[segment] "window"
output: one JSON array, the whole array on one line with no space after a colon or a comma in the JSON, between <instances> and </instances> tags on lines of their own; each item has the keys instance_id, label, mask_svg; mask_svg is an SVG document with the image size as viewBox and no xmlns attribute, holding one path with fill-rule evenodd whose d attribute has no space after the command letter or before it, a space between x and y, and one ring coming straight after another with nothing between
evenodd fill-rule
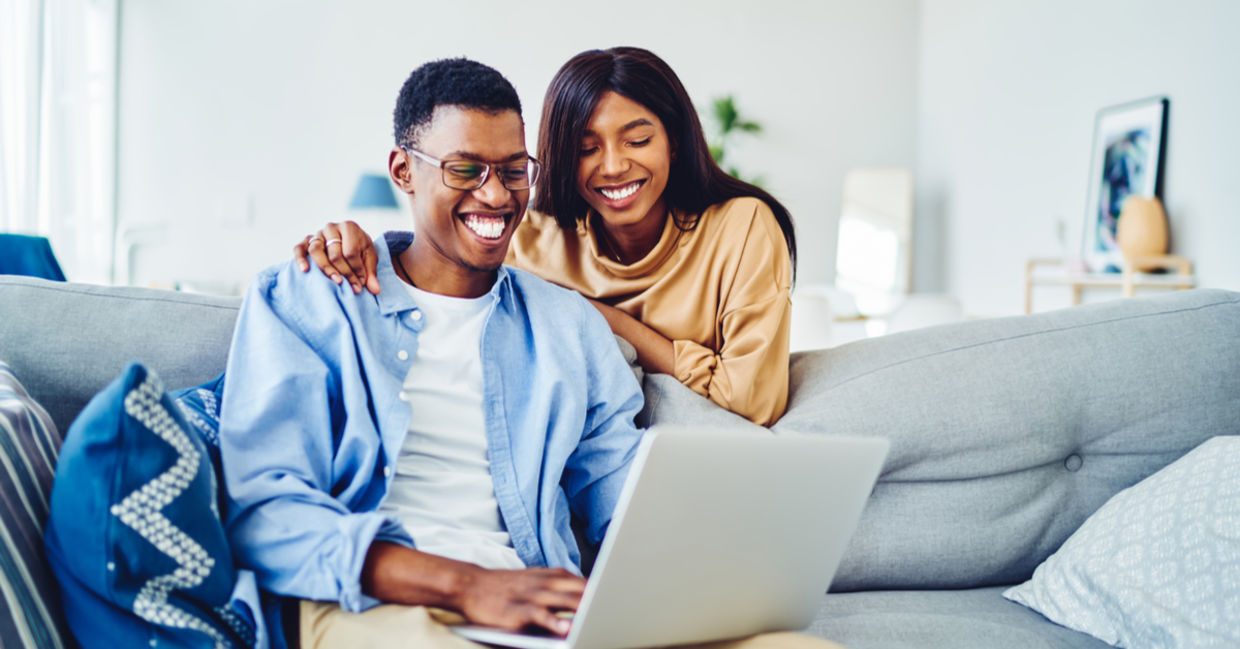
<instances>
[{"instance_id":1,"label":"window","mask_svg":"<svg viewBox=\"0 0 1240 649\"><path fill-rule=\"evenodd\" d=\"M116 69L118 0L6 0L0 10L0 78L6 79L0 90L0 225L2 231L48 236L68 279L75 281L106 283L112 279L114 230Z\"/></svg>"}]
</instances>

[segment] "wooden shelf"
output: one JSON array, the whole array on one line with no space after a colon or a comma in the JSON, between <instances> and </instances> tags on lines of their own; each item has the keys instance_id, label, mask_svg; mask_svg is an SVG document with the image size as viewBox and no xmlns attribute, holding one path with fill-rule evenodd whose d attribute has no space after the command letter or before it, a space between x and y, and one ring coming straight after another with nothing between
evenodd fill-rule
<instances>
[{"instance_id":1,"label":"wooden shelf","mask_svg":"<svg viewBox=\"0 0 1240 649\"><path fill-rule=\"evenodd\" d=\"M1125 259L1120 273L1100 273L1079 271L1068 266L1062 258L1037 258L1027 260L1025 274L1025 313L1032 313L1032 295L1034 286L1067 286L1072 288L1072 305L1080 305L1083 290L1089 288L1119 288L1124 297L1132 297L1139 288L1157 288L1174 290L1194 288L1195 278L1192 273L1192 264L1187 258L1171 255L1155 256ZM1154 270L1168 271L1164 273L1147 272Z\"/></svg>"}]
</instances>

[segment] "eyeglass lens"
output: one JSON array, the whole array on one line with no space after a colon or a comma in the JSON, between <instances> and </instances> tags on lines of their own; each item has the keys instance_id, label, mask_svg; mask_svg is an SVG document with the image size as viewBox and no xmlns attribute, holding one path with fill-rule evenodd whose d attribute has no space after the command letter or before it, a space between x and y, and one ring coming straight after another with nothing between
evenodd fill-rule
<instances>
[{"instance_id":1,"label":"eyeglass lens","mask_svg":"<svg viewBox=\"0 0 1240 649\"><path fill-rule=\"evenodd\" d=\"M503 164L488 164L471 161L445 161L442 165L444 183L450 187L468 190L477 189L485 183L490 171L497 173L502 184L509 190L519 190L529 188L535 179L537 172L537 162L528 159L523 161Z\"/></svg>"}]
</instances>

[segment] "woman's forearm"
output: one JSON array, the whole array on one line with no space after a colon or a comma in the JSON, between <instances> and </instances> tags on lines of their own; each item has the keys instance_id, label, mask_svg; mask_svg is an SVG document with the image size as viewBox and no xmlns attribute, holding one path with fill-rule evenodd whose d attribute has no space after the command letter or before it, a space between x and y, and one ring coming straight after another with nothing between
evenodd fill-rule
<instances>
[{"instance_id":1,"label":"woman's forearm","mask_svg":"<svg viewBox=\"0 0 1240 649\"><path fill-rule=\"evenodd\" d=\"M674 349L672 341L627 313L621 310L594 300L590 300L605 318L614 333L632 344L636 350L638 363L648 372L655 373L674 374Z\"/></svg>"}]
</instances>

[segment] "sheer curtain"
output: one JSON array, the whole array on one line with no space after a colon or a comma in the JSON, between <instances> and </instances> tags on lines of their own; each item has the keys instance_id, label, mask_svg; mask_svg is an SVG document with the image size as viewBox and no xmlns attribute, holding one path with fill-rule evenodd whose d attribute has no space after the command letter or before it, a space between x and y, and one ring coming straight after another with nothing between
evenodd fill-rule
<instances>
[{"instance_id":1,"label":"sheer curtain","mask_svg":"<svg viewBox=\"0 0 1240 649\"><path fill-rule=\"evenodd\" d=\"M0 7L0 231L48 236L69 280L104 283L112 278L114 225L117 0L3 0Z\"/></svg>"},{"instance_id":2,"label":"sheer curtain","mask_svg":"<svg viewBox=\"0 0 1240 649\"><path fill-rule=\"evenodd\" d=\"M46 231L38 222L38 203L42 72L44 2L40 0L10 0L0 4L0 211L0 230L23 233Z\"/></svg>"}]
</instances>

